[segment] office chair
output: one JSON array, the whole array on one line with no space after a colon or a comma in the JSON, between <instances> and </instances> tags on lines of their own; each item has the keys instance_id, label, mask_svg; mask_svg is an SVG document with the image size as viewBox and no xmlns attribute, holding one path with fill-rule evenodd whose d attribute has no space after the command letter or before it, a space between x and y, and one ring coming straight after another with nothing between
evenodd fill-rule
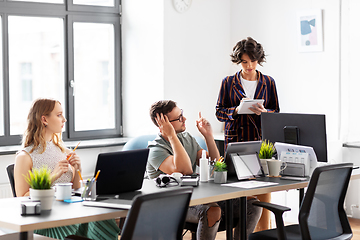
<instances>
[{"instance_id":1,"label":"office chair","mask_svg":"<svg viewBox=\"0 0 360 240\"><path fill-rule=\"evenodd\" d=\"M189 187L184 188L178 188L171 190L166 190L155 193L143 195L139 195L135 197L131 208L127 216L121 235L121 240L128 240L135 239L150 240L154 239L163 240L178 240L182 239L182 233L185 220L189 204L193 189Z\"/></svg>"},{"instance_id":2,"label":"office chair","mask_svg":"<svg viewBox=\"0 0 360 240\"><path fill-rule=\"evenodd\" d=\"M14 164L9 164L6 168L8 176L12 191L14 197L16 197L15 185L14 176Z\"/></svg>"},{"instance_id":3,"label":"office chair","mask_svg":"<svg viewBox=\"0 0 360 240\"><path fill-rule=\"evenodd\" d=\"M128 141L124 146L122 150L134 150L138 149L147 148L148 144L148 142L153 140L155 139L157 135L155 134L151 134L153 135L144 135L138 136ZM199 144L201 148L207 150L206 142L205 141L202 137L198 136L194 136L194 137Z\"/></svg>"},{"instance_id":4,"label":"office chair","mask_svg":"<svg viewBox=\"0 0 360 240\"><path fill-rule=\"evenodd\" d=\"M301 239L305 240L312 239L323 240L338 239L351 239L353 235L344 207L344 201L352 171L352 163L344 163L340 164L332 164L316 168L313 173L310 180L307 191L301 205L298 216L299 224L285 226L281 215L286 211L292 210L289 208L269 203L259 202L253 204L267 208L275 214L277 229L271 229L250 234L249 240L284 239L292 239L290 240Z\"/></svg>"},{"instance_id":5,"label":"office chair","mask_svg":"<svg viewBox=\"0 0 360 240\"><path fill-rule=\"evenodd\" d=\"M203 137L199 136L194 136L194 137L202 149L206 150L207 152L207 148L206 143Z\"/></svg>"},{"instance_id":6,"label":"office chair","mask_svg":"<svg viewBox=\"0 0 360 240\"><path fill-rule=\"evenodd\" d=\"M147 148L148 144L148 142L153 140L155 139L157 135L155 134L151 134L153 135L144 135L138 136L128 141L124 146L122 150L133 150Z\"/></svg>"}]
</instances>

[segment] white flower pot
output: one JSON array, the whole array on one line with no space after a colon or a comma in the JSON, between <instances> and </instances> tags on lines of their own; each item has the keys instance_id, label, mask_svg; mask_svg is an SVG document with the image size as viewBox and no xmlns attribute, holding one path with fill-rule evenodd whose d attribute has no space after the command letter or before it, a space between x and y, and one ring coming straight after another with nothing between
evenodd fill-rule
<instances>
[{"instance_id":1,"label":"white flower pot","mask_svg":"<svg viewBox=\"0 0 360 240\"><path fill-rule=\"evenodd\" d=\"M268 160L272 160L270 159L260 159L261 163L261 165L263 169L265 176L269 175L269 172L267 162Z\"/></svg>"},{"instance_id":2,"label":"white flower pot","mask_svg":"<svg viewBox=\"0 0 360 240\"><path fill-rule=\"evenodd\" d=\"M34 189L30 188L30 196L31 200L40 200L41 204L41 210L51 210L52 208L53 203L55 194L55 190L53 188L49 189Z\"/></svg>"},{"instance_id":3,"label":"white flower pot","mask_svg":"<svg viewBox=\"0 0 360 240\"><path fill-rule=\"evenodd\" d=\"M214 171L214 183L226 183L227 179L227 171L217 172L219 171Z\"/></svg>"}]
</instances>

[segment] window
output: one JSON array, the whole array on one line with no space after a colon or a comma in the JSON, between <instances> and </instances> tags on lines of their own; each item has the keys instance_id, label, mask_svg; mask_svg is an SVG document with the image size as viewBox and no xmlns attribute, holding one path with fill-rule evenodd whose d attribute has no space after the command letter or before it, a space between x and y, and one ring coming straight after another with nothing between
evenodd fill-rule
<instances>
[{"instance_id":1,"label":"window","mask_svg":"<svg viewBox=\"0 0 360 240\"><path fill-rule=\"evenodd\" d=\"M1 113L0 124L0 146L20 144L21 134L25 131L27 115L32 103L35 99L43 97L57 99L62 103L67 121L63 134L63 140L89 139L122 136L121 119L121 96L120 45L120 25L119 0L80 0L71 0L67 1L59 0L34 0L26 2L8 1L0 2L0 19L5 27L1 28L0 73L3 71L0 90L4 97L0 99L0 109Z\"/></svg>"},{"instance_id":2,"label":"window","mask_svg":"<svg viewBox=\"0 0 360 240\"><path fill-rule=\"evenodd\" d=\"M33 91L32 86L32 63L21 63L20 70L21 87L22 91L21 92L22 102L31 101L33 97L32 96Z\"/></svg>"}]
</instances>

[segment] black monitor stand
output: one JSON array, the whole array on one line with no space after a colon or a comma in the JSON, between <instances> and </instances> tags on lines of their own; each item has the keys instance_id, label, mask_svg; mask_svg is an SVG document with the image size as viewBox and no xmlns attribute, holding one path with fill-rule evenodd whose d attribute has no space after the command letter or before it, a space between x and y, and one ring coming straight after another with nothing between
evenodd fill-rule
<instances>
[{"instance_id":1,"label":"black monitor stand","mask_svg":"<svg viewBox=\"0 0 360 240\"><path fill-rule=\"evenodd\" d=\"M298 145L300 141L299 138L299 128L296 126L286 126L283 128L284 132L284 141L285 143L294 144Z\"/></svg>"}]
</instances>

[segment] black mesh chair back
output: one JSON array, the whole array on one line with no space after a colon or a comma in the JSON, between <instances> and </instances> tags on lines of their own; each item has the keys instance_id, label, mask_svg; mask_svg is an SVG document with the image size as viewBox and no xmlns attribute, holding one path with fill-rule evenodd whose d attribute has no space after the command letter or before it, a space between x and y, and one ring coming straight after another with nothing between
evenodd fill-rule
<instances>
[{"instance_id":1,"label":"black mesh chair back","mask_svg":"<svg viewBox=\"0 0 360 240\"><path fill-rule=\"evenodd\" d=\"M178 240L182 239L182 233L189 204L193 188L180 188L170 190L165 189L162 192L137 196L134 200L131 208L126 218L123 229L121 233L121 240Z\"/></svg>"},{"instance_id":2,"label":"black mesh chair back","mask_svg":"<svg viewBox=\"0 0 360 240\"><path fill-rule=\"evenodd\" d=\"M303 239L331 239L339 236L343 234L350 234L352 233L350 225L344 209L344 202L352 170L352 164L335 164L315 169L310 181L307 191L299 211L299 223Z\"/></svg>"},{"instance_id":3,"label":"black mesh chair back","mask_svg":"<svg viewBox=\"0 0 360 240\"><path fill-rule=\"evenodd\" d=\"M339 240L343 239L345 240L353 238L352 232L344 207L344 202L352 171L353 163L342 163L340 164L332 164L316 168L312 175L304 198L301 204L298 217L299 224L288 225L284 227L282 216L283 212L291 210L289 208L269 203L256 203L255 205L264 207L272 211L275 215L277 228L253 233L249 237L250 240L272 240L276 239L283 240L293 240L297 239L306 240Z\"/></svg>"},{"instance_id":4,"label":"black mesh chair back","mask_svg":"<svg viewBox=\"0 0 360 240\"><path fill-rule=\"evenodd\" d=\"M14 197L16 197L15 185L14 176L14 164L9 164L11 165L8 165L6 169L7 171L8 176L12 191Z\"/></svg>"}]
</instances>

